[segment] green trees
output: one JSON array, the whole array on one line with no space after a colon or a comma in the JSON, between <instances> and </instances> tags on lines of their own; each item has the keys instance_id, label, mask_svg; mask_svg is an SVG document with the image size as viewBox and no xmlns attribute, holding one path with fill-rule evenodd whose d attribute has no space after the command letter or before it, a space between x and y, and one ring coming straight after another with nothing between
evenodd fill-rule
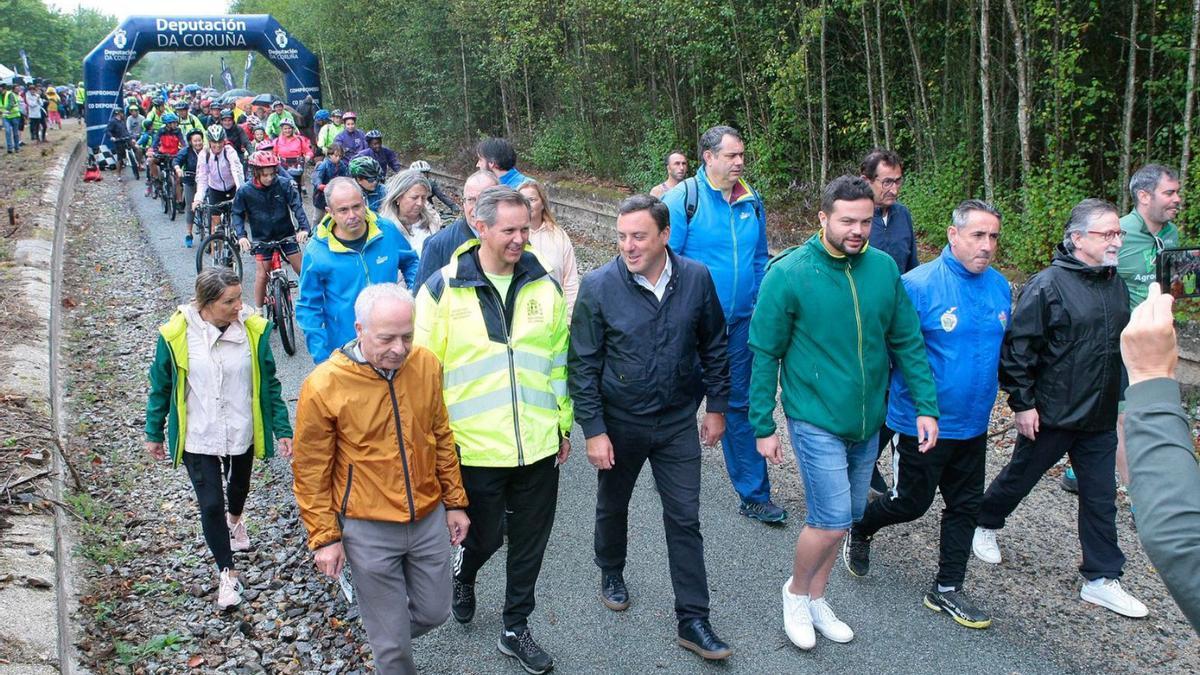
<instances>
[{"instance_id":1,"label":"green trees","mask_svg":"<svg viewBox=\"0 0 1200 675\"><path fill-rule=\"evenodd\" d=\"M21 72L19 50L24 49L28 56L32 74L37 77L44 77L54 83L77 82L81 77L83 57L116 26L116 19L91 9L78 8L74 13L64 14L50 9L40 0L0 0L0 16L4 20L0 25L0 62Z\"/></svg>"},{"instance_id":2,"label":"green trees","mask_svg":"<svg viewBox=\"0 0 1200 675\"><path fill-rule=\"evenodd\" d=\"M630 0L431 0L350 5L332 0L237 0L231 11L272 13L319 53L332 104L359 109L370 126L382 126L394 143L443 154L457 152L483 134L503 134L517 142L524 160L543 168L589 172L645 189L659 180L661 155L675 145L693 151L700 131L717 122L733 123L748 135L752 179L771 200L810 205L823 178L854 170L865 150L882 142L906 157L909 180L904 195L921 229L939 238L958 199L990 193L1006 215L1005 258L1028 269L1046 261L1070 206L1085 195L1120 201L1122 176L1148 160L1179 166L1190 158L1194 104L1194 33L1198 3L1158 0L1101 3L1097 0L800 0L659 0L653 3ZM1188 224L1200 217L1199 205L1184 214Z\"/></svg>"}]
</instances>

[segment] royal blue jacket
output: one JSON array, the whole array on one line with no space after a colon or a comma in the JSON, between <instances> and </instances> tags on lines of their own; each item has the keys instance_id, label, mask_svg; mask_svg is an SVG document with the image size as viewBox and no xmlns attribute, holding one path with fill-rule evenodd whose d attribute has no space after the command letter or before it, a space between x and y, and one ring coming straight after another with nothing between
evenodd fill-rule
<instances>
[{"instance_id":1,"label":"royal blue jacket","mask_svg":"<svg viewBox=\"0 0 1200 675\"><path fill-rule=\"evenodd\" d=\"M970 273L946 246L939 257L903 275L902 282L919 316L929 362L937 386L939 417L939 437L955 440L968 440L986 432L998 389L998 370L1001 346L1012 309L1010 284L1000 273L990 267L980 274ZM888 427L903 434L916 436L916 408L899 369L892 373L887 419Z\"/></svg>"},{"instance_id":2,"label":"royal blue jacket","mask_svg":"<svg viewBox=\"0 0 1200 675\"><path fill-rule=\"evenodd\" d=\"M769 257L766 229L766 214L760 198L744 181L739 180L731 195L732 203L726 200L720 191L712 186L706 176L705 170L702 166L697 172L697 209L689 224L685 214L686 184L681 183L664 195L663 200L670 210L671 231L669 245L679 255L700 261L708 267L718 292L719 300L729 324L751 316Z\"/></svg>"},{"instance_id":3,"label":"royal blue jacket","mask_svg":"<svg viewBox=\"0 0 1200 675\"><path fill-rule=\"evenodd\" d=\"M300 277L299 297L296 303L296 319L305 335L307 347L315 363L319 364L328 358L332 352L355 337L354 303L362 289L371 284L397 282L401 271L409 288L413 288L418 261L415 253L393 222L368 211L367 216L367 240L361 252L348 248L333 236L333 220L328 214L319 224L314 235L305 248Z\"/></svg>"},{"instance_id":4,"label":"royal blue jacket","mask_svg":"<svg viewBox=\"0 0 1200 675\"><path fill-rule=\"evenodd\" d=\"M889 208L887 224L883 220L881 207L875 206L871 235L869 239L871 246L887 253L894 259L902 275L914 269L920 264L917 255L916 241L911 213L905 206L897 202Z\"/></svg>"},{"instance_id":5,"label":"royal blue jacket","mask_svg":"<svg viewBox=\"0 0 1200 675\"><path fill-rule=\"evenodd\" d=\"M349 177L349 171L348 162L344 159L335 163L327 157L319 163L313 172L312 180L313 186L313 205L323 212L326 206L325 192L316 188L326 185L335 177Z\"/></svg>"},{"instance_id":6,"label":"royal blue jacket","mask_svg":"<svg viewBox=\"0 0 1200 675\"><path fill-rule=\"evenodd\" d=\"M498 177L500 184L510 187L517 190L529 178L514 167L504 174Z\"/></svg>"}]
</instances>

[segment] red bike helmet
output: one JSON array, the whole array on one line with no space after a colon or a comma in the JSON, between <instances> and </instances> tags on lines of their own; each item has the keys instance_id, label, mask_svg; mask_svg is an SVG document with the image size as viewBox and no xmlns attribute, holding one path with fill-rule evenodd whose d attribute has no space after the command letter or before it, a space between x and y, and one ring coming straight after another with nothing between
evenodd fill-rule
<instances>
[{"instance_id":1,"label":"red bike helmet","mask_svg":"<svg viewBox=\"0 0 1200 675\"><path fill-rule=\"evenodd\" d=\"M262 168L276 167L280 164L278 158L273 152L265 150L258 150L249 157L248 162L251 167Z\"/></svg>"}]
</instances>

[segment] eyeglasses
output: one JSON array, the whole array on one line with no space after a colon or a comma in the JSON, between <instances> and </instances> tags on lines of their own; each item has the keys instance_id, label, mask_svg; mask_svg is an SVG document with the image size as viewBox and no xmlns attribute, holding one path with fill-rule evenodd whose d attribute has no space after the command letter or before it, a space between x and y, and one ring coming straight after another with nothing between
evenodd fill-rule
<instances>
[{"instance_id":1,"label":"eyeglasses","mask_svg":"<svg viewBox=\"0 0 1200 675\"><path fill-rule=\"evenodd\" d=\"M1106 242L1111 242L1118 238L1123 240L1126 234L1123 230L1111 231L1099 231L1087 230L1087 233L1094 235L1101 238Z\"/></svg>"},{"instance_id":2,"label":"eyeglasses","mask_svg":"<svg viewBox=\"0 0 1200 675\"><path fill-rule=\"evenodd\" d=\"M886 189L896 188L902 185L904 181L904 176L897 178L874 179L878 182Z\"/></svg>"}]
</instances>

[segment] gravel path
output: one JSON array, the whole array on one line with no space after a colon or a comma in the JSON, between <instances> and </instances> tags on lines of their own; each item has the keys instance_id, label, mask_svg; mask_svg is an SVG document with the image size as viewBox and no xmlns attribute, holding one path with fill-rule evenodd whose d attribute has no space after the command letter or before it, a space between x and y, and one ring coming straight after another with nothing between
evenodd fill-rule
<instances>
[{"instance_id":1,"label":"gravel path","mask_svg":"<svg viewBox=\"0 0 1200 675\"><path fill-rule=\"evenodd\" d=\"M801 653L789 644L780 626L779 587L787 576L804 505L791 462L772 472L777 494L793 515L793 523L782 529L767 529L739 517L718 450L705 452L702 511L715 628L736 650L725 665L707 665L675 646L673 613L658 497L645 479L634 492L627 576L634 602L630 611L614 615L599 604L591 549L595 480L577 432L575 454L564 468L555 529L546 556L532 628L564 673L716 672L781 673L812 669L841 672L941 672L1028 673L1138 669L1154 662L1161 671L1196 672L1197 643L1150 571L1124 521L1121 539L1130 557L1128 586L1152 607L1151 620L1134 622L1078 602L1072 498L1044 480L1005 532L1002 545L1011 563L988 569L972 560L969 582L976 596L997 614L988 631L968 631L919 604L936 560L936 518L929 517L877 537L872 575L860 581L835 568L829 598L859 635L849 646L821 641L812 653ZM118 185L107 174L104 183L81 186L69 247L67 293L77 304L64 321L70 342L72 451L89 476L92 497L71 500L82 518L80 551L88 560L79 645L84 665L101 672L183 672L190 667L225 672L356 672L371 668L364 634L334 585L314 571L297 521L286 460L276 459L257 469L247 510L254 550L237 558L248 588L243 606L221 615L214 610L215 576L209 565L185 472L149 462L141 448L146 366L151 358L155 328L190 291L195 274L190 251L182 248L182 224L167 222L136 185ZM503 583L502 553L480 573L478 618L465 628L452 622L415 642L415 658L425 673L516 673L518 666L495 651ZM285 395L293 398L311 363L304 353L288 358L275 344ZM598 233L573 232L588 268L611 255ZM1002 440L988 470L993 476L1007 448Z\"/></svg>"}]
</instances>

